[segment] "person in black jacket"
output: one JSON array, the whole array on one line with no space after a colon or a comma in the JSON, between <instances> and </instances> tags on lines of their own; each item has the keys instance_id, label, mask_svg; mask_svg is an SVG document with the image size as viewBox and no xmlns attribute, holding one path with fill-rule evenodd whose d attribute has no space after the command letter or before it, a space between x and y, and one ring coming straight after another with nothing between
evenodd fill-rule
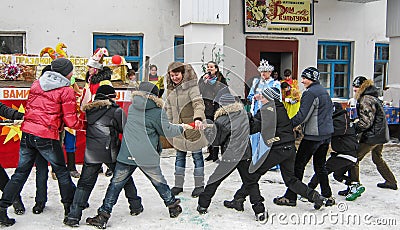
<instances>
[{"instance_id":1,"label":"person in black jacket","mask_svg":"<svg viewBox=\"0 0 400 230\"><path fill-rule=\"evenodd\" d=\"M0 116L1 116L7 119L16 120L22 120L24 115L25 114L21 113L14 109L10 108L4 104L0 102ZM25 208L20 195L19 195L13 203L14 211L16 214L21 215L25 212ZM10 179L9 178L4 168L3 168L0 163L0 190L3 191L3 190Z\"/></svg>"},{"instance_id":2,"label":"person in black jacket","mask_svg":"<svg viewBox=\"0 0 400 230\"><path fill-rule=\"evenodd\" d=\"M229 90L227 86L227 82L225 77L221 73L217 64L213 61L209 61L207 64L207 73L200 78L198 82L200 92L202 96L204 102L205 108L205 113L206 119L213 121L215 113L219 107L216 98L221 95L229 93ZM214 146L210 145L208 148L209 156L204 159L207 161L211 161L216 162L218 159L219 146Z\"/></svg>"},{"instance_id":3,"label":"person in black jacket","mask_svg":"<svg viewBox=\"0 0 400 230\"><path fill-rule=\"evenodd\" d=\"M199 197L197 211L201 214L205 214L218 187L236 168L242 180L243 186L250 195L250 200L253 205L253 209L256 215L263 215L265 211L263 203L264 199L260 194L258 183L258 178L249 174L248 170L251 160L251 153L249 139L249 135L248 116L244 109L244 105L236 100L234 96L230 94L225 94L218 98L218 104L222 105L215 113L214 122L215 120L215 129L206 129L208 140L215 136L213 142L213 146L221 146L222 158L218 165L210 177L204 190Z\"/></svg>"},{"instance_id":4,"label":"person in black jacket","mask_svg":"<svg viewBox=\"0 0 400 230\"><path fill-rule=\"evenodd\" d=\"M297 193L307 198L310 202L314 202L314 208L319 209L323 204L326 199L316 191L303 183L294 175L294 165L296 156L295 141L293 129L285 108L280 99L279 89L273 87L267 88L262 92L263 97L260 99L262 106L259 111L250 121L250 134L261 132L263 136L266 133L272 133L275 131L275 135L268 139L267 143L272 143L269 152L266 157L261 163L254 173L250 174L257 178L257 182L272 166L279 164L281 168L281 174L286 186ZM230 201L225 201L224 205L229 208L233 208L239 211L243 204L245 198L249 193L243 185L234 196L234 200ZM272 124L271 120L276 120L273 118L277 118L275 124ZM276 126L275 130L272 130L270 126ZM264 222L269 217L264 215ZM251 163L256 165L259 163ZM261 215L259 217L263 218Z\"/></svg>"},{"instance_id":5,"label":"person in black jacket","mask_svg":"<svg viewBox=\"0 0 400 230\"><path fill-rule=\"evenodd\" d=\"M108 85L102 85L97 90L95 98L93 102L82 107L86 113L87 124L86 139L86 147L84 159L84 163L81 176L78 182L73 201L68 216L64 220L64 224L74 227L79 225L82 214L82 210L86 208L89 197L95 185L98 176L98 172L104 162L110 169L114 170L117 156L120 146L119 134L123 132L123 127L127 118L124 112L112 99L117 96L113 87ZM138 215L143 211L143 207L141 203L141 199L137 194L132 177L124 186L126 196L128 200L131 215Z\"/></svg>"},{"instance_id":6,"label":"person in black jacket","mask_svg":"<svg viewBox=\"0 0 400 230\"><path fill-rule=\"evenodd\" d=\"M352 181L350 176L345 175L348 171L352 169L357 161L357 156L358 142L355 130L351 122L346 110L343 109L341 103L334 102L333 120L334 130L331 141L331 147L334 152L331 153L331 157L327 161L325 166L329 174L333 172L333 176L336 180L340 182L344 182L349 187L357 187L361 193L366 189L356 181ZM308 185L311 188L315 189L319 185L318 177L314 174L310 181ZM349 197L345 200L354 200Z\"/></svg>"}]
</instances>

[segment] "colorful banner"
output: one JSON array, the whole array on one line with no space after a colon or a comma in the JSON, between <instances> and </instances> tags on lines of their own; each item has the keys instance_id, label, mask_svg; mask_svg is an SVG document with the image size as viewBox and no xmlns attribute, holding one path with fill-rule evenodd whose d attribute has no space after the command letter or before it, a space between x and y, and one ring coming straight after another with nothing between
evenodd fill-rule
<instances>
[{"instance_id":1,"label":"colorful banner","mask_svg":"<svg viewBox=\"0 0 400 230\"><path fill-rule=\"evenodd\" d=\"M244 33L260 33L283 34L308 34L312 35L314 33L313 28L313 5L312 0L244 0Z\"/></svg>"},{"instance_id":2,"label":"colorful banner","mask_svg":"<svg viewBox=\"0 0 400 230\"><path fill-rule=\"evenodd\" d=\"M29 89L31 88L0 88L0 100L27 100L29 93ZM131 91L127 90L116 90L117 97L116 97L115 101L120 102L130 102L131 100Z\"/></svg>"},{"instance_id":3,"label":"colorful banner","mask_svg":"<svg viewBox=\"0 0 400 230\"><path fill-rule=\"evenodd\" d=\"M45 66L50 65L53 59L49 57L29 56L18 56L14 55L0 54L0 80L7 80L7 77L4 76L6 68L11 64L17 67L22 73L15 77L18 80L23 80L32 81L40 76L42 70ZM74 76L78 79L85 80L86 73L88 69L87 64L89 58L72 57L67 58L73 63L74 67ZM120 80L125 81L125 77L127 72L127 67L124 65L116 65L112 64L112 57L105 57L104 60L103 65L111 68L113 72L112 79L110 80ZM124 59L121 63L126 63Z\"/></svg>"}]
</instances>

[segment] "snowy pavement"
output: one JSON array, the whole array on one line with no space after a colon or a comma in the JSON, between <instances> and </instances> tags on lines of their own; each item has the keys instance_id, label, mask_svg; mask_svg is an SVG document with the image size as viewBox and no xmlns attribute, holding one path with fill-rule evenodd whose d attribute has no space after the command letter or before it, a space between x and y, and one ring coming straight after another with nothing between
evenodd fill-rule
<instances>
[{"instance_id":1,"label":"snowy pavement","mask_svg":"<svg viewBox=\"0 0 400 230\"><path fill-rule=\"evenodd\" d=\"M296 207L281 207L272 203L272 199L283 194L286 189L279 172L269 172L262 177L260 184L261 193L266 199L265 203L271 217L264 226L256 222L249 200L245 201L245 212L239 212L223 207L223 200L232 199L234 192L241 186L239 176L236 171L221 184L206 214L200 216L196 210L198 200L190 196L193 186L193 164L190 156L187 160L188 166L184 191L178 196L182 201L183 212L178 218L170 219L167 209L151 184L138 169L133 175L139 194L143 200L144 212L138 216L130 216L127 200L122 192L108 223L107 229L232 229L317 229L382 229L387 228L400 229L400 191L396 191L378 188L376 184L383 181L372 162L370 153L361 163L361 179L366 188L366 192L354 202L346 202L344 198L337 195L337 191L346 188L343 184L336 182L330 174L331 187L336 198L337 205L330 207L324 207L320 210L314 210L311 203L298 201ZM8 211L10 218L16 218L16 224L8 229L72 229L62 224L63 208L61 204L57 182L49 177L48 186L48 201L43 214L35 215L31 211L34 204L35 188L34 168L21 194L27 211L23 216L14 215L12 206ZM90 207L83 212L80 229L96 229L85 224L85 218L95 216L97 209L101 204L110 179L101 174L89 201ZM399 181L400 175L400 144L392 144L385 146L383 156ZM174 186L174 155L170 150L165 150L161 161L163 172L170 186ZM205 168L207 179L215 167L216 163L206 162ZM312 165L308 164L303 181L308 182L312 173ZM7 169L9 175L13 174L13 169ZM78 179L73 179L76 184Z\"/></svg>"}]
</instances>

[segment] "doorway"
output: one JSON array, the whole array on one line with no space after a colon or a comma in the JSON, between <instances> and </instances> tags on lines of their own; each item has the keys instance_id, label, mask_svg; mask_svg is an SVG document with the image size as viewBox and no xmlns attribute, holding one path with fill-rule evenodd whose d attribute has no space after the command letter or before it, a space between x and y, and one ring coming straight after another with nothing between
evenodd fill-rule
<instances>
[{"instance_id":1,"label":"doorway","mask_svg":"<svg viewBox=\"0 0 400 230\"><path fill-rule=\"evenodd\" d=\"M245 95L248 95L248 90L251 85L252 80L260 75L257 69L258 65L259 67L260 60L264 59L266 60L275 67L281 77L283 77L283 73L285 69L291 69L293 79L297 79L298 69L298 40L274 40L252 39L246 39L246 57L249 59L246 61L245 76L246 85Z\"/></svg>"}]
</instances>

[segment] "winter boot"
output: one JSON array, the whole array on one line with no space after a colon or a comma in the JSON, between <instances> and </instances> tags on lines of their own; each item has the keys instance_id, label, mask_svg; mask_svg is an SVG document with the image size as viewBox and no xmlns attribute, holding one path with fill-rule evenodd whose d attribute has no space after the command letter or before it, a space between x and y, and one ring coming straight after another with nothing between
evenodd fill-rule
<instances>
[{"instance_id":1,"label":"winter boot","mask_svg":"<svg viewBox=\"0 0 400 230\"><path fill-rule=\"evenodd\" d=\"M269 216L268 211L264 211L266 212L258 213L256 215L256 221L257 221L261 224L266 224L268 220Z\"/></svg>"},{"instance_id":2,"label":"winter boot","mask_svg":"<svg viewBox=\"0 0 400 230\"><path fill-rule=\"evenodd\" d=\"M181 199L176 199L174 203L170 205L168 205L169 213L170 214L170 218L175 218L179 216L179 215L182 211L182 209L180 205L179 206L180 200Z\"/></svg>"},{"instance_id":3,"label":"winter boot","mask_svg":"<svg viewBox=\"0 0 400 230\"><path fill-rule=\"evenodd\" d=\"M350 190L350 186L346 186L348 187L344 190L342 190L338 192L338 195L343 196L347 196L349 194Z\"/></svg>"},{"instance_id":4,"label":"winter boot","mask_svg":"<svg viewBox=\"0 0 400 230\"><path fill-rule=\"evenodd\" d=\"M183 192L184 176L185 175L175 175L175 185L171 190L172 194L175 196L181 193L182 192Z\"/></svg>"},{"instance_id":5,"label":"winter boot","mask_svg":"<svg viewBox=\"0 0 400 230\"><path fill-rule=\"evenodd\" d=\"M199 213L200 214L206 214L208 212L207 209L208 208L202 207L199 205L198 204L197 210Z\"/></svg>"},{"instance_id":6,"label":"winter boot","mask_svg":"<svg viewBox=\"0 0 400 230\"><path fill-rule=\"evenodd\" d=\"M68 215L70 212L71 203L64 203L64 218L63 223L65 223L67 221L68 217Z\"/></svg>"},{"instance_id":7,"label":"winter boot","mask_svg":"<svg viewBox=\"0 0 400 230\"><path fill-rule=\"evenodd\" d=\"M244 198L240 198L238 199L234 199L230 201L226 200L225 200L223 204L224 204L225 207L237 210L238 211L244 211L244 203L245 199Z\"/></svg>"},{"instance_id":8,"label":"winter boot","mask_svg":"<svg viewBox=\"0 0 400 230\"><path fill-rule=\"evenodd\" d=\"M326 198L325 203L325 205L326 207L335 205L336 201L335 203L335 198L333 196Z\"/></svg>"},{"instance_id":9,"label":"winter boot","mask_svg":"<svg viewBox=\"0 0 400 230\"><path fill-rule=\"evenodd\" d=\"M193 190L191 195L193 198L197 198L204 190L204 177L202 176L196 176L194 177L195 185L195 189Z\"/></svg>"},{"instance_id":10,"label":"winter boot","mask_svg":"<svg viewBox=\"0 0 400 230\"><path fill-rule=\"evenodd\" d=\"M32 209L33 214L38 214L42 213L45 207L45 203L43 202L36 202L33 208Z\"/></svg>"},{"instance_id":11,"label":"winter boot","mask_svg":"<svg viewBox=\"0 0 400 230\"><path fill-rule=\"evenodd\" d=\"M102 211L98 211L98 215L92 218L87 218L86 221L87 224L94 226L100 229L106 229L106 226L108 221L110 217L110 214L107 213Z\"/></svg>"},{"instance_id":12,"label":"winter boot","mask_svg":"<svg viewBox=\"0 0 400 230\"><path fill-rule=\"evenodd\" d=\"M326 198L321 195L316 191L315 190L311 190L311 191L307 193L309 201L314 203L314 207L317 211L318 210L326 203Z\"/></svg>"},{"instance_id":13,"label":"winter boot","mask_svg":"<svg viewBox=\"0 0 400 230\"><path fill-rule=\"evenodd\" d=\"M113 171L109 168L108 167L105 173L106 178L107 177L111 177L113 175Z\"/></svg>"},{"instance_id":14,"label":"winter boot","mask_svg":"<svg viewBox=\"0 0 400 230\"><path fill-rule=\"evenodd\" d=\"M296 200L290 200L284 196L280 197L277 197L273 199L273 203L278 204L276 205L289 206L296 206Z\"/></svg>"},{"instance_id":15,"label":"winter boot","mask_svg":"<svg viewBox=\"0 0 400 230\"><path fill-rule=\"evenodd\" d=\"M13 201L14 212L15 214L20 215L24 214L25 212L25 208L21 198L21 196L18 196L14 202Z\"/></svg>"},{"instance_id":16,"label":"winter boot","mask_svg":"<svg viewBox=\"0 0 400 230\"><path fill-rule=\"evenodd\" d=\"M357 199L365 190L365 187L359 183L357 182L350 185L350 191L348 195L346 196L346 200L349 201L353 201Z\"/></svg>"},{"instance_id":17,"label":"winter boot","mask_svg":"<svg viewBox=\"0 0 400 230\"><path fill-rule=\"evenodd\" d=\"M15 219L11 218L8 217L7 213L7 209L1 208L0 209L0 225L3 226L7 226L5 227L11 226L15 224Z\"/></svg>"},{"instance_id":18,"label":"winter boot","mask_svg":"<svg viewBox=\"0 0 400 230\"><path fill-rule=\"evenodd\" d=\"M129 205L130 211L130 215L135 216L136 216L143 212L144 210L144 209L141 203L141 199L139 196L139 199L129 202L131 204Z\"/></svg>"},{"instance_id":19,"label":"winter boot","mask_svg":"<svg viewBox=\"0 0 400 230\"><path fill-rule=\"evenodd\" d=\"M377 187L382 188L386 188L394 190L397 190L398 189L397 184L390 184L390 183L386 181L382 183L379 183L378 182Z\"/></svg>"},{"instance_id":20,"label":"winter boot","mask_svg":"<svg viewBox=\"0 0 400 230\"><path fill-rule=\"evenodd\" d=\"M70 217L67 217L66 219L65 217L63 223L68 226L73 227L79 227L79 219Z\"/></svg>"}]
</instances>

